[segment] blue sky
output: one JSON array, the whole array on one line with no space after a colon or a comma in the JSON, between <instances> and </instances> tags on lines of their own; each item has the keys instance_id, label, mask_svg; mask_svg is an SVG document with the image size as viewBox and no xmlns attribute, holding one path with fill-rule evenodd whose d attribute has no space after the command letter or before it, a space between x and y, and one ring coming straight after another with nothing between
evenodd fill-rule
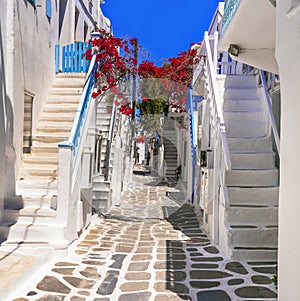
<instances>
[{"instance_id":1,"label":"blue sky","mask_svg":"<svg viewBox=\"0 0 300 301\"><path fill-rule=\"evenodd\" d=\"M118 37L123 37L127 35L133 37L137 37L141 45L150 52L150 57L155 59L159 65L160 58L174 57L181 51L187 50L190 46L190 42L198 42L202 40L204 31L208 29L210 23L219 1L215 0L141 0L105 0L105 4L100 5L104 15L112 21L113 27L114 35Z\"/></svg>"}]
</instances>

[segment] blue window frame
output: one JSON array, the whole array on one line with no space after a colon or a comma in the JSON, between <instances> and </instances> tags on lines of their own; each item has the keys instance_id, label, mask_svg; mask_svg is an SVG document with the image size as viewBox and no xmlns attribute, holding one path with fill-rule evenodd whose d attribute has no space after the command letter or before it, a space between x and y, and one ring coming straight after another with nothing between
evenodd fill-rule
<instances>
[{"instance_id":1,"label":"blue window frame","mask_svg":"<svg viewBox=\"0 0 300 301\"><path fill-rule=\"evenodd\" d=\"M50 0L46 0L46 15L50 20L52 16L52 1Z\"/></svg>"}]
</instances>

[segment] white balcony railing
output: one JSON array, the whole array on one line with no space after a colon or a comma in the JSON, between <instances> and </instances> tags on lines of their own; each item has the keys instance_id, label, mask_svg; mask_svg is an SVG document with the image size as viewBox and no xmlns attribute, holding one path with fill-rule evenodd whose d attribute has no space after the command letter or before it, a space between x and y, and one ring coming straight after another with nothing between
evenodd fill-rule
<instances>
[{"instance_id":1,"label":"white balcony railing","mask_svg":"<svg viewBox=\"0 0 300 301\"><path fill-rule=\"evenodd\" d=\"M224 34L233 17L237 10L242 0L226 0L225 3L224 10L224 14L222 20L222 35Z\"/></svg>"}]
</instances>

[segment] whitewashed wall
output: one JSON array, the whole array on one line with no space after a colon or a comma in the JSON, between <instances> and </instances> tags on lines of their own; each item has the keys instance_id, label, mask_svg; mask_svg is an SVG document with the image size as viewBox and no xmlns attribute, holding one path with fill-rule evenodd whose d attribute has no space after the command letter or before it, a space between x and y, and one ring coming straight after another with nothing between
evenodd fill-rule
<instances>
[{"instance_id":1,"label":"whitewashed wall","mask_svg":"<svg viewBox=\"0 0 300 301\"><path fill-rule=\"evenodd\" d=\"M300 158L299 120L300 108L300 99L299 94L300 78L299 74L300 68L300 37L299 33L300 23L300 1L282 0L277 0L277 18L276 49L276 57L279 67L281 90L281 147L280 178L281 184L280 188L279 207L279 301L300 300L299 272L300 268L300 241L299 237L300 219L300 191L299 180Z\"/></svg>"},{"instance_id":2,"label":"whitewashed wall","mask_svg":"<svg viewBox=\"0 0 300 301\"><path fill-rule=\"evenodd\" d=\"M94 20L108 29L110 22L104 17L100 7L100 0L93 0L93 5L90 9L88 0L52 0L52 15L50 20L46 15L46 1L36 0L36 7L26 0L1 0L0 9L1 40L0 42L1 52L0 56L4 63L0 65L1 87L0 102L5 108L1 110L0 123L0 159L1 163L0 172L1 183L0 188L0 212L3 195L15 195L15 183L22 156L24 107L24 92L28 93L33 96L33 135L39 112L46 99L55 75L55 45L73 43L74 39L82 41L85 35L84 24L86 23L88 27L86 38L89 39L91 31L94 27ZM75 15L76 7L79 13L78 22L75 33Z\"/></svg>"}]
</instances>

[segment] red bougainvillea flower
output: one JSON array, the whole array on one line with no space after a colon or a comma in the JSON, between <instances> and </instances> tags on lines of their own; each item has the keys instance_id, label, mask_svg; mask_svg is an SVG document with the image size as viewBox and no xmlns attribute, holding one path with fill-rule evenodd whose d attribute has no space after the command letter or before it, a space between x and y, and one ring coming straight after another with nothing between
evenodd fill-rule
<instances>
[{"instance_id":1,"label":"red bougainvillea flower","mask_svg":"<svg viewBox=\"0 0 300 301\"><path fill-rule=\"evenodd\" d=\"M142 101L145 102L149 99L146 97L142 97Z\"/></svg>"}]
</instances>

